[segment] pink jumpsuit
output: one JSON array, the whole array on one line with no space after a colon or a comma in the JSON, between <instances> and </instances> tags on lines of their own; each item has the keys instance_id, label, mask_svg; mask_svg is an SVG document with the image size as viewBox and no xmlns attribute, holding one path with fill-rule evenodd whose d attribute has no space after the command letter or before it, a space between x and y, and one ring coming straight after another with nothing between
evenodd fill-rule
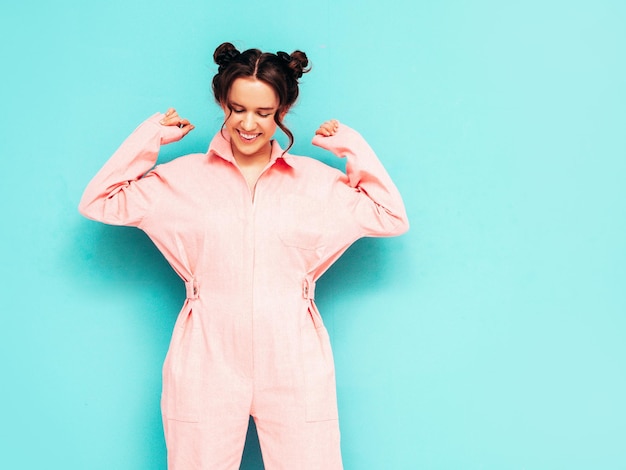
<instances>
[{"instance_id":1,"label":"pink jumpsuit","mask_svg":"<svg viewBox=\"0 0 626 470\"><path fill-rule=\"evenodd\" d=\"M408 224L401 196L372 150L357 132L342 124L334 137L315 136L312 143L347 158L347 175L314 159L285 154L274 140L270 160L251 192L234 159L226 131L215 136L206 154L191 154L154 167L161 145L182 138L180 128L158 124L163 115L158 113L140 125L89 183L79 206L84 216L110 224L136 226L146 232L186 284L186 299L177 320L163 369L162 410L170 470L238 470L250 415L255 419L266 470L334 470L342 468L333 360L328 335L313 300L316 280L354 241L363 236L394 236L407 230Z\"/></svg>"}]
</instances>

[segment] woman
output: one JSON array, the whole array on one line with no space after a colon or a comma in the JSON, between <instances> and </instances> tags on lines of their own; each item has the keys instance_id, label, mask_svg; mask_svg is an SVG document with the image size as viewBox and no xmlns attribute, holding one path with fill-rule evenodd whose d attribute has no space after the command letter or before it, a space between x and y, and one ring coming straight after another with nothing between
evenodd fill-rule
<instances>
[{"instance_id":1,"label":"woman","mask_svg":"<svg viewBox=\"0 0 626 470\"><path fill-rule=\"evenodd\" d=\"M187 297L178 318L163 369L162 411L170 469L238 469L250 415L255 419L266 469L332 470L342 468L333 363L329 339L313 300L316 279L357 239L364 236L393 236L408 230L408 223L400 195L376 156L358 133L333 119L319 126L312 143L347 159L347 175L315 160L288 154L294 138L282 121L298 97L298 80L307 69L308 61L304 52L271 54L252 49L240 53L231 43L223 43L213 54L219 69L213 80L214 96L226 115L223 127L214 137L206 154L190 154L154 168L160 146L180 139L195 127L174 110L154 115L136 129L88 185L79 206L82 215L110 224L137 226L146 232L185 282ZM278 127L289 136L289 147L283 151L272 137Z\"/></svg>"}]
</instances>

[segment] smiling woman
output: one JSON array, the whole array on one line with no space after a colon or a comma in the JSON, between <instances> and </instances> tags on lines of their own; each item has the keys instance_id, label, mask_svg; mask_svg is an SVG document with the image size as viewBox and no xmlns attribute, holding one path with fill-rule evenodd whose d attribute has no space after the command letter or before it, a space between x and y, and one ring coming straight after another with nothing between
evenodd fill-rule
<instances>
[{"instance_id":1,"label":"smiling woman","mask_svg":"<svg viewBox=\"0 0 626 470\"><path fill-rule=\"evenodd\" d=\"M264 98L268 101L264 107L274 110L273 119L276 124L289 138L288 151L291 147L294 140L293 134L283 123L284 116L297 99L299 94L298 80L308 71L308 59L305 53L297 50L290 54L280 51L275 54L269 53L264 53L257 49L250 49L241 53L230 43L226 42L220 45L215 51L213 56L215 61L219 66L218 72L213 79L212 85L215 98L218 104L223 108L227 108L232 111L231 102L231 89L237 80L242 77L257 80L271 89L272 93L267 90L262 91L269 94ZM274 98L278 103L273 103Z\"/></svg>"},{"instance_id":2,"label":"smiling woman","mask_svg":"<svg viewBox=\"0 0 626 470\"><path fill-rule=\"evenodd\" d=\"M214 97L225 113L224 127L214 137L207 153L183 156L163 165L155 165L161 145L179 140L195 128L173 109L153 115L130 136L87 186L79 207L84 216L110 224L137 226L146 232L185 282L187 295L175 327L163 369L162 412L170 469L239 469L250 415L254 418L266 467L275 469L332 470L342 469L333 359L328 334L313 299L316 281L355 240L367 236L393 236L407 231L408 224L402 198L374 152L357 132L333 119L325 122L317 130L312 143L348 159L346 174L310 158L288 154L294 137L281 121L298 97L298 80L309 65L305 53L264 53L254 48L241 53L227 42L216 49L214 57L219 69L213 80ZM291 145L284 151L273 138L278 127L288 135Z\"/></svg>"},{"instance_id":3,"label":"smiling woman","mask_svg":"<svg viewBox=\"0 0 626 470\"><path fill-rule=\"evenodd\" d=\"M279 106L276 94L269 85L255 78L237 78L232 84L228 97L228 101L223 107L226 118L225 126L231 138L231 144L234 158L242 169L253 170L245 173L251 192L259 173L268 162L271 148L271 140L277 128L277 123L273 118L277 113Z\"/></svg>"}]
</instances>

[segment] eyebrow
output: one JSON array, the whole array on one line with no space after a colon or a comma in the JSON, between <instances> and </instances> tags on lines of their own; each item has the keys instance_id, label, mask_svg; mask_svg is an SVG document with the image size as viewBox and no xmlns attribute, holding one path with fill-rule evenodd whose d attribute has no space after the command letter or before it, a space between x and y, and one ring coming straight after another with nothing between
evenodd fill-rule
<instances>
[{"instance_id":1,"label":"eyebrow","mask_svg":"<svg viewBox=\"0 0 626 470\"><path fill-rule=\"evenodd\" d=\"M256 108L256 110L265 111L273 111L277 108L271 107L258 107L260 108ZM229 105L243 108L245 108L245 106L244 106L232 101L230 101Z\"/></svg>"}]
</instances>

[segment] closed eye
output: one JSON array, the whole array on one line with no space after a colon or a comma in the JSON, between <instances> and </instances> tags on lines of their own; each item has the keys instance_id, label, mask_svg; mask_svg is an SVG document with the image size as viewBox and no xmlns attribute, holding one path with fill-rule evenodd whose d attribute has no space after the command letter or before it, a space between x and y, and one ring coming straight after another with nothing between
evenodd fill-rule
<instances>
[{"instance_id":1,"label":"closed eye","mask_svg":"<svg viewBox=\"0 0 626 470\"><path fill-rule=\"evenodd\" d=\"M269 113L257 112L257 115L263 118L265 118L269 117L274 113ZM240 114L245 112L245 110L243 109L234 109L233 107L232 112L234 112L236 114Z\"/></svg>"},{"instance_id":2,"label":"closed eye","mask_svg":"<svg viewBox=\"0 0 626 470\"><path fill-rule=\"evenodd\" d=\"M262 118L266 118L271 116L275 113L275 109L270 107L256 108L256 114ZM238 104L234 103L229 103L229 107L233 113L240 114L246 112L246 109L242 106Z\"/></svg>"}]
</instances>

